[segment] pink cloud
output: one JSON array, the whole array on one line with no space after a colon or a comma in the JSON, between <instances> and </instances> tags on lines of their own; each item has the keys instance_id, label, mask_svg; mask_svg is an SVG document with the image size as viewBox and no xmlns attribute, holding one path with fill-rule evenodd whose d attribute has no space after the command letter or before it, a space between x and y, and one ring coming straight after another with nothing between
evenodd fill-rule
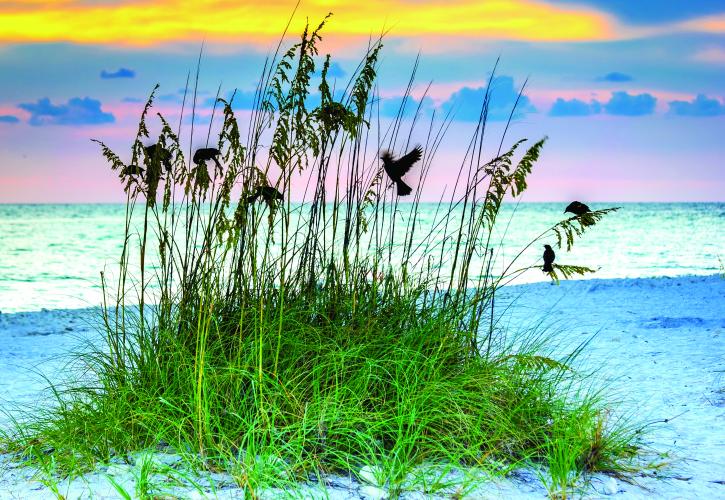
<instances>
[{"instance_id":1,"label":"pink cloud","mask_svg":"<svg viewBox=\"0 0 725 500\"><path fill-rule=\"evenodd\" d=\"M697 61L716 64L725 64L725 48L719 47L709 47L711 48L704 49L697 52L693 55L693 59Z\"/></svg>"}]
</instances>

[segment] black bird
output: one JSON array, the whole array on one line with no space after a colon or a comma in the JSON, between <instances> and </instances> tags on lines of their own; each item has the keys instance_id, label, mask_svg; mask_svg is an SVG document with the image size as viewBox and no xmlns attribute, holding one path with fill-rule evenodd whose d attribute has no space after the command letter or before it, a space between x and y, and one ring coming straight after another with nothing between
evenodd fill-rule
<instances>
[{"instance_id":1,"label":"black bird","mask_svg":"<svg viewBox=\"0 0 725 500\"><path fill-rule=\"evenodd\" d=\"M195 151L193 158L193 162L198 165L199 165L203 162L210 160L214 161L218 169L221 170L222 168L220 163L218 159L220 152L217 148L200 148Z\"/></svg>"},{"instance_id":2,"label":"black bird","mask_svg":"<svg viewBox=\"0 0 725 500\"><path fill-rule=\"evenodd\" d=\"M590 208L585 204L578 201L572 201L566 208L564 212L565 213L569 212L577 216L580 216L590 212Z\"/></svg>"},{"instance_id":3,"label":"black bird","mask_svg":"<svg viewBox=\"0 0 725 500\"><path fill-rule=\"evenodd\" d=\"M553 269L552 265L555 259L555 253L550 245L544 245L545 249L543 256L544 263L543 268L543 272L552 273Z\"/></svg>"},{"instance_id":4,"label":"black bird","mask_svg":"<svg viewBox=\"0 0 725 500\"><path fill-rule=\"evenodd\" d=\"M263 200L267 203L271 205L275 201L283 201L283 195L276 188L269 186L259 186L255 189L254 193L246 198L247 203L253 203L261 196Z\"/></svg>"},{"instance_id":5,"label":"black bird","mask_svg":"<svg viewBox=\"0 0 725 500\"><path fill-rule=\"evenodd\" d=\"M125 176L132 175L143 175L144 171L145 170L137 165L133 165L133 164L124 167L121 172L121 175Z\"/></svg>"},{"instance_id":6,"label":"black bird","mask_svg":"<svg viewBox=\"0 0 725 500\"><path fill-rule=\"evenodd\" d=\"M417 146L407 154L396 160L392 156L389 152L384 152L380 158L383 162L383 166L385 171L390 178L397 186L397 195L402 196L409 195L413 189L402 180L402 176L406 174L417 161L419 161L422 155L422 150L420 146Z\"/></svg>"},{"instance_id":7,"label":"black bird","mask_svg":"<svg viewBox=\"0 0 725 500\"><path fill-rule=\"evenodd\" d=\"M166 171L170 173L172 169L171 160L172 156L170 151L169 151L158 144L154 144L144 147L144 148L147 157L152 161L157 160L164 165Z\"/></svg>"}]
</instances>

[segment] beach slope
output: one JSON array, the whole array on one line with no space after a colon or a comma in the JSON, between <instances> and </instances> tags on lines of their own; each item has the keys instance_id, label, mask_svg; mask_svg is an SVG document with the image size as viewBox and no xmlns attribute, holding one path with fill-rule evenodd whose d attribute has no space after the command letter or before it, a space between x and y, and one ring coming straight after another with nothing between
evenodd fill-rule
<instances>
[{"instance_id":1,"label":"beach slope","mask_svg":"<svg viewBox=\"0 0 725 500\"><path fill-rule=\"evenodd\" d=\"M651 472L633 477L637 485L600 475L593 478L586 496L596 497L604 495L625 498L725 498L725 303L725 279L718 275L685 277L570 281L557 285L542 283L508 287L496 297L501 325L514 330L537 324L546 325L563 352L587 340L581 368L599 368L594 380L621 403L617 414L627 413L641 422L653 422L645 436L645 444L657 452L654 457L671 465L655 474ZM46 310L28 313L0 314L0 396L4 404L37 402L44 383L35 372L37 369L53 380L62 373L62 360L56 358L95 334L91 325L98 310ZM7 456L0 456L0 498L47 498L50 493L26 468L20 468ZM473 493L476 498L546 498L546 490L534 474L523 471L507 480L490 483ZM61 482L61 492L70 497L89 496L89 486L95 498L116 496L105 475L119 474L119 482L133 481L132 472L110 470L68 483ZM338 476L326 489L331 498L358 498L381 491ZM229 498L241 493L231 485L217 489L210 497Z\"/></svg>"}]
</instances>

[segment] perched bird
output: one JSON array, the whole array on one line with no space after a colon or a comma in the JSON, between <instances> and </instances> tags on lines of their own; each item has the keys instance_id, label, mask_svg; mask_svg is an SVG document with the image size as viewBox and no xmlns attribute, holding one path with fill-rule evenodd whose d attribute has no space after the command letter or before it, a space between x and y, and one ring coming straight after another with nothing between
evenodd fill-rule
<instances>
[{"instance_id":1,"label":"perched bird","mask_svg":"<svg viewBox=\"0 0 725 500\"><path fill-rule=\"evenodd\" d=\"M380 158L383 162L383 166L385 171L390 178L397 186L397 195L402 196L409 195L413 189L402 180L402 176L406 174L417 161L419 161L422 155L422 150L420 146L417 146L407 154L396 160L392 156L389 152L384 152Z\"/></svg>"},{"instance_id":2,"label":"perched bird","mask_svg":"<svg viewBox=\"0 0 725 500\"><path fill-rule=\"evenodd\" d=\"M247 203L254 203L260 196L267 203L271 205L274 201L283 201L283 195L276 188L269 186L259 186L255 189L254 193L246 198Z\"/></svg>"},{"instance_id":3,"label":"perched bird","mask_svg":"<svg viewBox=\"0 0 725 500\"><path fill-rule=\"evenodd\" d=\"M565 213L569 212L577 216L580 216L591 211L589 207L585 204L578 201L572 201L566 208L564 212Z\"/></svg>"},{"instance_id":4,"label":"perched bird","mask_svg":"<svg viewBox=\"0 0 725 500\"><path fill-rule=\"evenodd\" d=\"M167 172L171 172L172 168L171 161L172 156L170 151L169 151L158 144L153 144L143 148L148 159L152 161L156 160L163 164Z\"/></svg>"},{"instance_id":5,"label":"perched bird","mask_svg":"<svg viewBox=\"0 0 725 500\"><path fill-rule=\"evenodd\" d=\"M193 158L193 162L198 165L199 165L203 162L210 160L214 161L218 169L221 170L222 168L220 163L218 159L220 152L217 148L200 148L195 151Z\"/></svg>"},{"instance_id":6,"label":"perched bird","mask_svg":"<svg viewBox=\"0 0 725 500\"><path fill-rule=\"evenodd\" d=\"M544 245L545 249L543 256L544 263L543 268L543 272L552 273L553 269L552 265L555 259L555 253L550 245L546 244L548 245Z\"/></svg>"},{"instance_id":7,"label":"perched bird","mask_svg":"<svg viewBox=\"0 0 725 500\"><path fill-rule=\"evenodd\" d=\"M121 172L121 175L125 176L132 175L143 175L144 171L145 170L137 165L133 165L133 164L124 167Z\"/></svg>"}]
</instances>

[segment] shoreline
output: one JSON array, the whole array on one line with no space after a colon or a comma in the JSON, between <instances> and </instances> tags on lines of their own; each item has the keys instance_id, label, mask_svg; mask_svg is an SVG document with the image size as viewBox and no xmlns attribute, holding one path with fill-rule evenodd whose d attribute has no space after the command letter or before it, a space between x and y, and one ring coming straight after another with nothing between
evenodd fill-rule
<instances>
[{"instance_id":1,"label":"shoreline","mask_svg":"<svg viewBox=\"0 0 725 500\"><path fill-rule=\"evenodd\" d=\"M578 283L591 283L600 282L604 283L628 281L635 284L643 280L674 280L694 278L711 278L719 277L725 280L725 270L718 271L714 268L691 273L672 275L655 275L644 277L594 277L582 277L578 279L561 279L559 285L554 284L551 279L543 276L540 280L529 281L529 278L520 278L501 288L508 293L521 287L554 286L573 286ZM37 307L33 309L22 309L18 310L0 308L0 329L2 326L2 316L22 314L37 314L58 311L56 312L70 313L99 310L101 305L89 305L86 301L85 305L74 305L67 307ZM138 303L129 303L126 307L132 308L137 307ZM101 288L93 283L86 283L90 288ZM146 303L149 308L154 305ZM101 299L97 302L100 304Z\"/></svg>"},{"instance_id":2,"label":"shoreline","mask_svg":"<svg viewBox=\"0 0 725 500\"><path fill-rule=\"evenodd\" d=\"M719 273L707 276L687 275L679 277L592 279L563 281L558 286L543 282L506 286L496 297L497 315L509 328L525 328L543 321L551 330L561 352L588 340L584 355L587 366L599 367L593 382L608 389L604 393L623 399L622 411L636 414L638 421L661 421L651 426L645 437L645 445L664 455L657 460L674 463L656 476L635 476L637 486L600 474L593 476L585 496L614 496L623 498L680 497L725 498L725 430L722 425L725 408L725 281ZM48 373L60 369L62 361L54 358L68 351L80 339L93 338L92 325L86 324L98 307L72 310L60 309L0 314L0 393L4 402L27 403L37 401L41 385L30 370L37 368ZM546 498L546 490L534 471L524 469L507 478L486 483L476 490L475 497ZM12 467L7 456L0 455L0 498L41 498L50 493L36 481L29 481L28 470ZM331 498L374 498L375 491L349 478L336 476L327 490ZM114 491L102 474L91 474L88 483L96 496L114 495ZM78 479L67 486L70 496L87 495L88 485ZM233 497L242 490L225 487L217 490L219 498ZM300 484L301 493L313 486ZM0 426L5 424L4 417L0 416Z\"/></svg>"}]
</instances>

